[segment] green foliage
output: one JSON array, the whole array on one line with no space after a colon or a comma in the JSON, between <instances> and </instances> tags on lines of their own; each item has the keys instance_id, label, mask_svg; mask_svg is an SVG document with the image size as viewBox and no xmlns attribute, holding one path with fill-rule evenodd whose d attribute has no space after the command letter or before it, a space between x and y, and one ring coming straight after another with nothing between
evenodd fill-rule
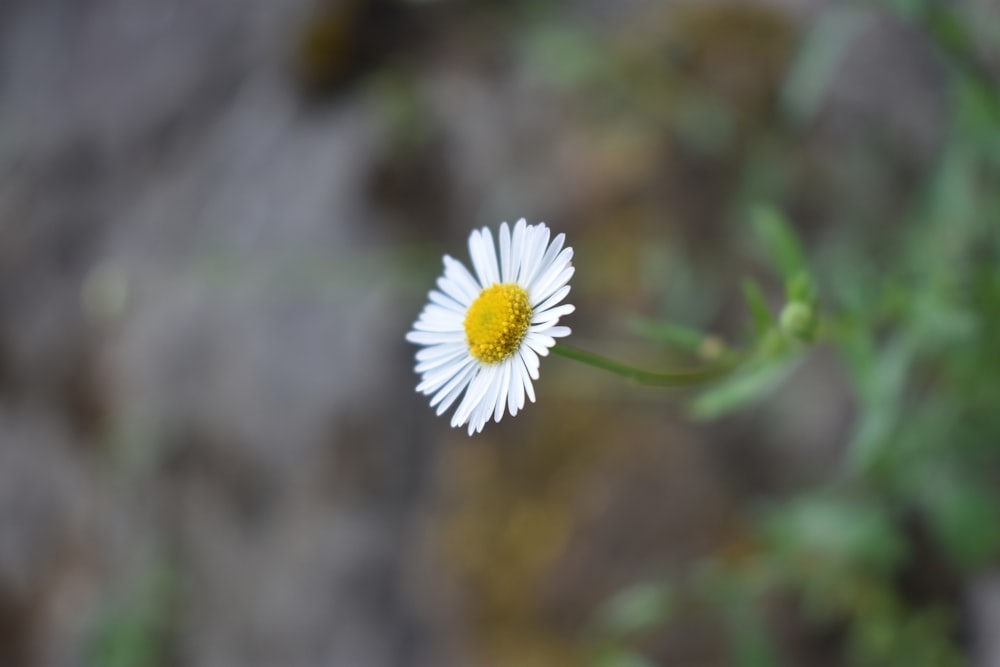
<instances>
[{"instance_id":1,"label":"green foliage","mask_svg":"<svg viewBox=\"0 0 1000 667\"><path fill-rule=\"evenodd\" d=\"M698 349L706 338L705 334L697 330L670 323L641 318L634 318L630 323L630 328L637 334L648 339L664 343L688 351L694 351Z\"/></svg>"},{"instance_id":2,"label":"green foliage","mask_svg":"<svg viewBox=\"0 0 1000 667\"><path fill-rule=\"evenodd\" d=\"M161 563L154 563L140 573L129 588L109 607L93 633L88 653L87 666L92 667L157 667L164 664L166 647L176 594L176 576L173 570Z\"/></svg>"},{"instance_id":3,"label":"green foliage","mask_svg":"<svg viewBox=\"0 0 1000 667\"><path fill-rule=\"evenodd\" d=\"M905 554L904 542L885 506L871 500L842 497L836 493L801 498L782 508L765 513L761 522L763 535L773 556L793 569L798 564L823 562L825 567L833 571L855 569L881 575L889 573L901 563Z\"/></svg>"},{"instance_id":4,"label":"green foliage","mask_svg":"<svg viewBox=\"0 0 1000 667\"><path fill-rule=\"evenodd\" d=\"M803 41L803 47L794 62L782 92L782 104L789 117L796 123L805 124L815 117L847 51L855 39L872 21L870 13L851 6L833 8L821 17Z\"/></svg>"},{"instance_id":5,"label":"green foliage","mask_svg":"<svg viewBox=\"0 0 1000 667\"><path fill-rule=\"evenodd\" d=\"M598 653L595 659L592 663L592 667L654 667L654 664L639 653L615 647L607 647Z\"/></svg>"},{"instance_id":6,"label":"green foliage","mask_svg":"<svg viewBox=\"0 0 1000 667\"><path fill-rule=\"evenodd\" d=\"M774 326L775 320L768 307L762 290L757 282L750 279L745 279L743 283L743 292L754 326L755 334L760 338Z\"/></svg>"},{"instance_id":7,"label":"green foliage","mask_svg":"<svg viewBox=\"0 0 1000 667\"><path fill-rule=\"evenodd\" d=\"M794 369L794 365L781 359L762 363L751 367L747 367L725 379L703 392L691 402L689 409L692 416L698 419L713 419L758 403L766 398L781 385Z\"/></svg>"},{"instance_id":8,"label":"green foliage","mask_svg":"<svg viewBox=\"0 0 1000 667\"><path fill-rule=\"evenodd\" d=\"M674 594L670 587L662 581L635 585L620 592L604 607L598 621L602 632L618 635L626 635L648 630L661 624L669 618L674 607Z\"/></svg>"},{"instance_id":9,"label":"green foliage","mask_svg":"<svg viewBox=\"0 0 1000 667\"><path fill-rule=\"evenodd\" d=\"M752 207L748 217L762 278L743 282L748 317L753 326L739 353L745 361L738 371L691 399L692 415L709 420L753 407L771 396L815 343L834 351L850 381L856 413L839 465L821 489L806 488L752 514L737 553L709 557L676 582L715 610L727 630L733 665L780 665L765 611L777 595L790 603L812 629L844 633L835 663L867 667L965 664L956 601L945 596L914 597L905 577L932 562L958 583L1000 562L1000 275L1000 90L978 61L974 24L963 8L925 0L900 0L884 4L931 38L949 77L950 115L938 157L902 205L888 238L849 229L842 245L804 244L778 207ZM795 122L810 121L819 111L826 88L853 38L872 21L863 3L832 9L804 41L781 98ZM777 295L762 288L770 280L784 286L784 302L776 318L771 306ZM645 325L644 333L670 329Z\"/></svg>"},{"instance_id":10,"label":"green foliage","mask_svg":"<svg viewBox=\"0 0 1000 667\"><path fill-rule=\"evenodd\" d=\"M775 209L768 207L756 207L751 213L751 219L756 233L766 250L767 254L785 279L790 282L797 280L801 282L801 277L806 269L806 264L802 245L786 219Z\"/></svg>"}]
</instances>

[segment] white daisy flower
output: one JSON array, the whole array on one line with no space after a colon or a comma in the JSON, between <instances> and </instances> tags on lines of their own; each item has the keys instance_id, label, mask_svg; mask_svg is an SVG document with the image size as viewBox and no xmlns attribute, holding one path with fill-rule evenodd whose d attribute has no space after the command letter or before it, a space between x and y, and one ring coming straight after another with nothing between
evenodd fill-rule
<instances>
[{"instance_id":1,"label":"white daisy flower","mask_svg":"<svg viewBox=\"0 0 1000 667\"><path fill-rule=\"evenodd\" d=\"M546 356L557 338L571 334L569 327L557 326L559 318L576 310L571 304L559 305L571 291L568 283L575 270L571 263L573 249L564 246L565 234L559 234L550 242L550 230L545 224L527 225L522 217L511 231L505 221L499 230L499 259L490 229L473 230L468 241L475 277L462 263L445 254L443 275L437 279L438 290L429 291L429 300L405 339L422 347L416 354L416 372L422 376L416 391L433 396L430 403L440 416L462 395L451 421L453 428L468 424L469 435L481 431L491 416L499 423L507 408L512 416L524 407L526 397L535 402L532 380L538 380L539 356Z\"/></svg>"}]
</instances>

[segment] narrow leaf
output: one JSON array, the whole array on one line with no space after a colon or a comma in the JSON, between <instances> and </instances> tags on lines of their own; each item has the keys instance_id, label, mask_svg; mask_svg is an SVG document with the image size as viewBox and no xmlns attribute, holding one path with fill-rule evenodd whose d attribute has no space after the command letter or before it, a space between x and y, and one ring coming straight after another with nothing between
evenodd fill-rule
<instances>
[{"instance_id":1,"label":"narrow leaf","mask_svg":"<svg viewBox=\"0 0 1000 667\"><path fill-rule=\"evenodd\" d=\"M764 244L766 250L778 267L783 277L787 280L792 280L798 275L805 272L806 264L799 239L783 215L777 210L771 207L762 206L754 209L751 214L751 218L758 236Z\"/></svg>"},{"instance_id":2,"label":"narrow leaf","mask_svg":"<svg viewBox=\"0 0 1000 667\"><path fill-rule=\"evenodd\" d=\"M630 327L636 334L653 341L663 342L687 350L696 350L701 344L705 337L703 333L693 329L665 322L642 318L634 318L629 323Z\"/></svg>"},{"instance_id":3,"label":"narrow leaf","mask_svg":"<svg viewBox=\"0 0 1000 667\"><path fill-rule=\"evenodd\" d=\"M751 279L745 279L742 284L744 296L749 310L753 319L755 331L758 336L762 335L773 327L775 323L774 318L769 309L762 291L759 285Z\"/></svg>"},{"instance_id":4,"label":"narrow leaf","mask_svg":"<svg viewBox=\"0 0 1000 667\"><path fill-rule=\"evenodd\" d=\"M791 373L798 364L792 361L783 360L767 363L724 380L701 394L692 401L689 410L694 418L706 420L719 417L763 400L776 390Z\"/></svg>"}]
</instances>

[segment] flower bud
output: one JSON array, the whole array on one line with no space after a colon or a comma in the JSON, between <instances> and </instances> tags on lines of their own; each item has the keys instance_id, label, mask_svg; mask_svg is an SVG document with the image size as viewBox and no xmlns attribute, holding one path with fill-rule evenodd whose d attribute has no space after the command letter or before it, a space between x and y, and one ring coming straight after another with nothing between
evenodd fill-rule
<instances>
[{"instance_id":1,"label":"flower bud","mask_svg":"<svg viewBox=\"0 0 1000 667\"><path fill-rule=\"evenodd\" d=\"M783 309L780 315L780 325L783 332L790 337L803 341L811 341L814 335L817 323L813 307L808 303L801 301L790 301Z\"/></svg>"}]
</instances>

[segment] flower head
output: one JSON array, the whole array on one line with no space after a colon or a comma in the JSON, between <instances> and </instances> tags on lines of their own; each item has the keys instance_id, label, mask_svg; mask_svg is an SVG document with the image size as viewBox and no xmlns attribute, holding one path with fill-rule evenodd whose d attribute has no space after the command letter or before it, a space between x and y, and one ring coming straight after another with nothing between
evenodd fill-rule
<instances>
[{"instance_id":1,"label":"flower head","mask_svg":"<svg viewBox=\"0 0 1000 667\"><path fill-rule=\"evenodd\" d=\"M416 391L432 396L431 404L440 416L462 397L450 422L454 428L468 424L468 433L480 432L492 416L498 423L507 409L513 417L525 405L525 396L535 402L532 380L538 380L539 356L546 356L558 337L570 335L570 328L558 325L559 318L576 310L571 304L559 305L571 291L568 283L574 272L571 248L564 248L565 234L560 234L550 241L550 229L544 224L529 225L521 218L511 231L506 222L499 229L499 255L489 228L472 231L468 244L475 276L460 262L445 254L443 275L436 280L439 289L430 291L429 301L405 338L423 347L416 354L416 372L422 376Z\"/></svg>"}]
</instances>

